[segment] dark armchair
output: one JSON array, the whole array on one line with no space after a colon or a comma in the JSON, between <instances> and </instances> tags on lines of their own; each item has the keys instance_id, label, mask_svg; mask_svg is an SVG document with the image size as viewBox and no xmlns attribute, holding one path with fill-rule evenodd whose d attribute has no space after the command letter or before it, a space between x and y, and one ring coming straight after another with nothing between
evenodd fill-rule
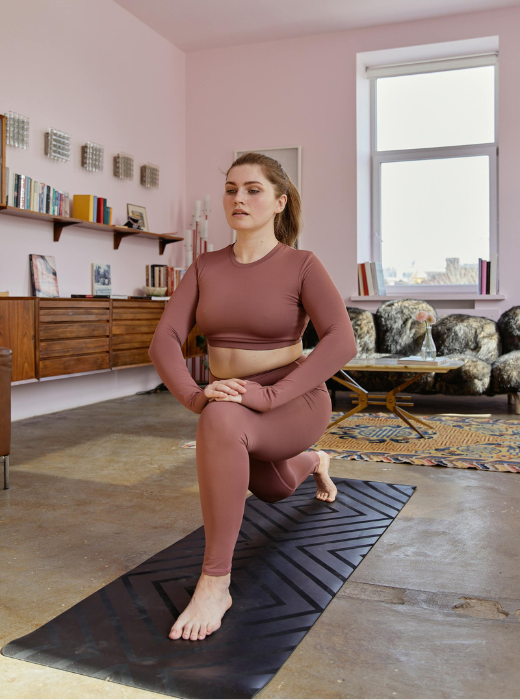
<instances>
[{"instance_id":1,"label":"dark armchair","mask_svg":"<svg viewBox=\"0 0 520 700\"><path fill-rule=\"evenodd\" d=\"M11 402L12 350L7 348L0 347L0 455L3 459L4 469L4 489L9 489L9 459L11 443Z\"/></svg>"}]
</instances>

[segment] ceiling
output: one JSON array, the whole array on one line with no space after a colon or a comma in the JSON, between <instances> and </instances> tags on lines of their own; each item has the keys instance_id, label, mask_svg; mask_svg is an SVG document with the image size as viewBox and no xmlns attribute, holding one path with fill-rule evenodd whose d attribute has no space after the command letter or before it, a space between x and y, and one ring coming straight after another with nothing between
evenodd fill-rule
<instances>
[{"instance_id":1,"label":"ceiling","mask_svg":"<svg viewBox=\"0 0 520 700\"><path fill-rule=\"evenodd\" d=\"M520 5L520 0L114 0L121 6L184 52L226 47L255 42L270 41L427 18L508 7Z\"/></svg>"}]
</instances>

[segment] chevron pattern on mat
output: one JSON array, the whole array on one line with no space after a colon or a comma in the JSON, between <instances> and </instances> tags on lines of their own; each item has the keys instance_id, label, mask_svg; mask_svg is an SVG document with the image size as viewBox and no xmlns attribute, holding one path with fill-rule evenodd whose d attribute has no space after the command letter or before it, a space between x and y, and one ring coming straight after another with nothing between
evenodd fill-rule
<instances>
[{"instance_id":1,"label":"chevron pattern on mat","mask_svg":"<svg viewBox=\"0 0 520 700\"><path fill-rule=\"evenodd\" d=\"M413 495L414 486L360 480L332 478L339 491L333 504L315 500L316 485L311 474L290 497L277 503L266 503L251 495L246 501L243 523L235 549L231 579L232 606L224 616L221 628L201 641L167 639L172 623L189 602L200 575L205 545L203 526L109 584L33 632L7 645L1 652L6 656L181 698L252 698L272 679L344 583Z\"/></svg>"}]
</instances>

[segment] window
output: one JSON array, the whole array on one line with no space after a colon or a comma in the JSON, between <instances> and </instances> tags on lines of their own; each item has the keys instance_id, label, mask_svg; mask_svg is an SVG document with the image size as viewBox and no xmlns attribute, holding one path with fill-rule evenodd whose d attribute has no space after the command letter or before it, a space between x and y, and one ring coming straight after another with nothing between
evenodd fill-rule
<instances>
[{"instance_id":1,"label":"window","mask_svg":"<svg viewBox=\"0 0 520 700\"><path fill-rule=\"evenodd\" d=\"M372 233L373 259L382 263L386 286L394 293L410 293L410 287L420 285L428 291L477 292L478 274L478 258L490 259L490 253L497 253L497 168L498 146L496 132L497 53L467 57L366 68L371 84Z\"/></svg>"}]
</instances>

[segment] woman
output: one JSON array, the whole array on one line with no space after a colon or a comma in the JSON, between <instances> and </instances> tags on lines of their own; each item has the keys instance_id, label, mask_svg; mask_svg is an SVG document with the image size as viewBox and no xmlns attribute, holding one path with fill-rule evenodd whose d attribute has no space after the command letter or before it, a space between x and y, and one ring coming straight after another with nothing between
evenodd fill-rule
<instances>
[{"instance_id":1,"label":"woman","mask_svg":"<svg viewBox=\"0 0 520 700\"><path fill-rule=\"evenodd\" d=\"M278 161L258 153L244 153L228 169L223 202L226 219L237 235L236 243L219 250L203 253L190 265L164 310L148 352L164 384L181 403L199 415L196 437L196 460L206 543L202 573L190 603L174 624L168 637L200 640L220 627L222 617L232 603L229 588L232 557L242 521L248 489L264 502L276 502L289 496L312 472L317 484L316 499L334 502L337 490L328 473L330 457L324 452L305 451L322 436L331 419L331 401L325 382L357 353L354 334L343 300L323 264L312 252L292 248L300 229L301 205L298 191ZM202 390L190 376L181 348L196 322L208 340L209 384ZM310 317L321 341L307 358L303 353L302 336Z\"/></svg>"}]
</instances>

